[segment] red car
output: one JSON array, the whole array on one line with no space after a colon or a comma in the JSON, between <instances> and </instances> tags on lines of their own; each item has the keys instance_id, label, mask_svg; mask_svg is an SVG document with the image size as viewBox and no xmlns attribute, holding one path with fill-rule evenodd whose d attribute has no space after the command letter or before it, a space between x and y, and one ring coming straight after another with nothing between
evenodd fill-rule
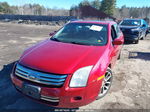
<instances>
[{"instance_id":1,"label":"red car","mask_svg":"<svg viewBox=\"0 0 150 112\"><path fill-rule=\"evenodd\" d=\"M27 96L38 101L50 106L66 108L74 108L89 104L93 101L102 97L107 93L111 85L112 81L112 72L111 70L119 56L122 46L124 42L123 34L118 27L117 23L108 21L72 21L66 25L54 34L53 34L51 38L44 41L33 46L25 51L24 52L19 61L15 65L11 77L13 83L18 91Z\"/></svg>"}]
</instances>

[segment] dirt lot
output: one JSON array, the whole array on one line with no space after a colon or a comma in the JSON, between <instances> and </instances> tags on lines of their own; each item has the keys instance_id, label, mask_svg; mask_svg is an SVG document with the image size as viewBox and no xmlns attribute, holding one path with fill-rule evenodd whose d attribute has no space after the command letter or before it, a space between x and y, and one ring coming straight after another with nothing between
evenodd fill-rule
<instances>
[{"instance_id":1,"label":"dirt lot","mask_svg":"<svg viewBox=\"0 0 150 112\"><path fill-rule=\"evenodd\" d=\"M123 48L121 61L120 59L113 70L114 74L113 83L109 93L105 97L90 104L86 106L81 107L78 111L82 111L84 109L91 109L90 111L94 111L93 109L146 109L150 109L150 35L148 35L146 40L141 40L139 44L125 44ZM36 109L43 109L47 111L50 109L56 109L54 108L48 107L42 104L37 103L23 96L14 89L10 80L10 75L12 67L14 62L19 59L20 56L24 49L38 42L47 38L49 33L54 31L60 27L58 26L44 26L26 25L22 25L7 23L0 23L0 80L0 109L13 109L17 110Z\"/></svg>"}]
</instances>

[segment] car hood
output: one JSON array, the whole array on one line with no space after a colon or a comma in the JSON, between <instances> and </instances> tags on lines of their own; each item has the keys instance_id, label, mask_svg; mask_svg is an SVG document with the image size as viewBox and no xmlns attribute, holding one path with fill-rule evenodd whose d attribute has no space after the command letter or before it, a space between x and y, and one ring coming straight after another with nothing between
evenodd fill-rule
<instances>
[{"instance_id":1,"label":"car hood","mask_svg":"<svg viewBox=\"0 0 150 112\"><path fill-rule=\"evenodd\" d=\"M120 28L123 29L135 29L140 27L138 26L128 26L120 25Z\"/></svg>"},{"instance_id":2,"label":"car hood","mask_svg":"<svg viewBox=\"0 0 150 112\"><path fill-rule=\"evenodd\" d=\"M70 74L74 72L76 70L82 67L96 64L96 63L101 55L102 55L106 48L106 46L93 46L79 45L66 43L51 41L53 40L48 39L48 40L42 42L30 48L24 52L20 59L19 63L23 65L31 68L34 69L46 72L61 74Z\"/></svg>"}]
</instances>

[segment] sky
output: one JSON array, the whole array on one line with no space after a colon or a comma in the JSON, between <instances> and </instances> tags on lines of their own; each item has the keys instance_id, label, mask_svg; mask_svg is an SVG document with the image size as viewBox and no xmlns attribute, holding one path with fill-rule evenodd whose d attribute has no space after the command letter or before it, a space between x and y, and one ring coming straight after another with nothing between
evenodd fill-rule
<instances>
[{"instance_id":1,"label":"sky","mask_svg":"<svg viewBox=\"0 0 150 112\"><path fill-rule=\"evenodd\" d=\"M48 8L55 8L53 7L58 8L70 9L71 6L79 4L81 1L84 1L82 0L0 0L0 2L7 2L11 5L21 5L30 3L32 4L37 3L44 6ZM117 0L117 4L116 2L117 7L120 7L124 5L131 7L131 6L133 7L137 7L150 6L150 0ZM92 1L94 0L90 0L88 1Z\"/></svg>"}]
</instances>

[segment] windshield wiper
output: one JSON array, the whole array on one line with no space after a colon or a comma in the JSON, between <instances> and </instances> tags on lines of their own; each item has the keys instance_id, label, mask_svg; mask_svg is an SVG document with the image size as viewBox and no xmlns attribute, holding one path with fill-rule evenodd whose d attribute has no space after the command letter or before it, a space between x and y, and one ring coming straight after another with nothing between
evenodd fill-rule
<instances>
[{"instance_id":1,"label":"windshield wiper","mask_svg":"<svg viewBox=\"0 0 150 112\"><path fill-rule=\"evenodd\" d=\"M89 45L89 44L77 42L69 42L69 43L81 45Z\"/></svg>"},{"instance_id":2,"label":"windshield wiper","mask_svg":"<svg viewBox=\"0 0 150 112\"><path fill-rule=\"evenodd\" d=\"M60 40L56 38L52 38L50 39L58 42L71 43L72 44L85 45L91 45L89 44L77 42L73 42L75 41L70 42L68 41L69 42L65 41L60 41Z\"/></svg>"},{"instance_id":3,"label":"windshield wiper","mask_svg":"<svg viewBox=\"0 0 150 112\"><path fill-rule=\"evenodd\" d=\"M50 39L58 42L62 42L58 39L56 38L52 38Z\"/></svg>"}]
</instances>

